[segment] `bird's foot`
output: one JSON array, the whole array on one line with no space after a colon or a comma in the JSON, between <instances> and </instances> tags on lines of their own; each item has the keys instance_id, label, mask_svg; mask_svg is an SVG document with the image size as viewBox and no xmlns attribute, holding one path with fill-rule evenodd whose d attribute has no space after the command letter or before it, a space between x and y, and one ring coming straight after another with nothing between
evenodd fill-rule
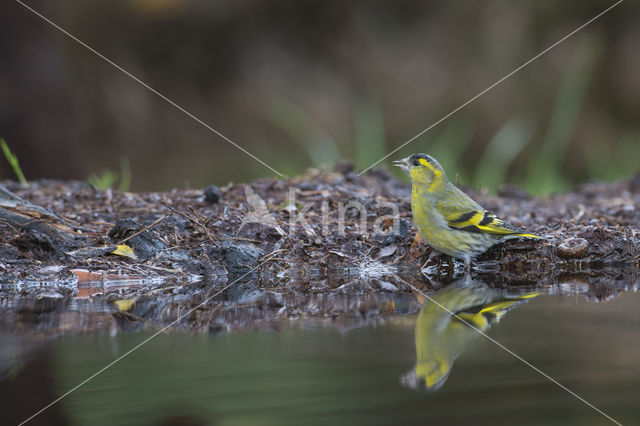
<instances>
[{"instance_id":1,"label":"bird's foot","mask_svg":"<svg viewBox=\"0 0 640 426\"><path fill-rule=\"evenodd\" d=\"M432 249L429 254L427 259L422 266L420 270L432 274L437 273L439 263L437 259L440 255L437 251Z\"/></svg>"}]
</instances>

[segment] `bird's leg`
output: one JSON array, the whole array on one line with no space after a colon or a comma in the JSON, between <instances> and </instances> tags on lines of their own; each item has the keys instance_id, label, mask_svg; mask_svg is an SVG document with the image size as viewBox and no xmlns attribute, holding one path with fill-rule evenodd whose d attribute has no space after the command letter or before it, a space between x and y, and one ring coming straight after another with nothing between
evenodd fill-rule
<instances>
[{"instance_id":1,"label":"bird's leg","mask_svg":"<svg viewBox=\"0 0 640 426\"><path fill-rule=\"evenodd\" d=\"M466 256L464 260L465 264L465 274L468 274L471 270L471 258L468 256Z\"/></svg>"}]
</instances>

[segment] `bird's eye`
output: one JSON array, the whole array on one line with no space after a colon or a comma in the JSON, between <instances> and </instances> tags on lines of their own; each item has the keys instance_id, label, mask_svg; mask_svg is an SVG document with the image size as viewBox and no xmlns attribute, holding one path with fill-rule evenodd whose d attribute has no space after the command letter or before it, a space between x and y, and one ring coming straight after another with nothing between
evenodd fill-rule
<instances>
[{"instance_id":1,"label":"bird's eye","mask_svg":"<svg viewBox=\"0 0 640 426\"><path fill-rule=\"evenodd\" d=\"M413 165L415 166L419 166L419 161L417 160L413 160Z\"/></svg>"}]
</instances>

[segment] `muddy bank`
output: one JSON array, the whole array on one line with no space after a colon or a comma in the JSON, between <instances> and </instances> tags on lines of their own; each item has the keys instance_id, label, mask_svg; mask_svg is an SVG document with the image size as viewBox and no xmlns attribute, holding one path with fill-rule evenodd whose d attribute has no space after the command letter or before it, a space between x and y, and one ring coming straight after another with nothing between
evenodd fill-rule
<instances>
[{"instance_id":1,"label":"muddy bank","mask_svg":"<svg viewBox=\"0 0 640 426\"><path fill-rule=\"evenodd\" d=\"M113 309L126 319L153 317L160 324L177 318L175 312L198 305L212 295L221 292L185 320L199 327L224 327L235 322L225 305L235 307L239 322L304 317L333 318L372 312L393 311L402 304L405 313L417 308L402 297L411 296L412 288L387 276L421 277L418 269L427 259L429 280L420 278L414 285L426 291L450 281L460 270L460 265L443 255L432 256L428 245L415 243L409 200L409 185L382 170L358 177L346 163L331 172L313 170L288 180L260 179L251 183L160 193L127 193L100 191L83 182L40 181L27 188L6 181L0 199L0 297L6 309L19 311L32 303L106 303L108 316ZM535 199L516 189L506 189L498 198L468 190L480 204L513 224L546 237L546 241L511 241L493 248L476 261L474 275L487 277L496 286L543 286L566 282L589 282L606 277L606 288L615 288L621 280L634 283L640 257L640 175L631 180L581 186L571 193ZM121 300L136 301L127 310L112 303ZM150 311L134 312L150 304L156 306ZM610 271L626 271L602 274L603 267ZM222 289L236 280L241 280L226 290ZM211 314L207 321L197 316Z\"/></svg>"},{"instance_id":2,"label":"muddy bank","mask_svg":"<svg viewBox=\"0 0 640 426\"><path fill-rule=\"evenodd\" d=\"M2 184L9 192L0 193L0 267L3 273L3 283L19 280L61 278L68 270L83 269L102 274L182 278L194 275L221 277L245 272L253 268L261 275L287 277L289 270L301 270L354 271L373 261L390 268L404 267L414 269L429 258L430 248L424 244L411 247L415 234L411 219L408 184L381 170L359 177L345 164L332 173L311 170L302 176L286 180L261 179L248 184L236 184L203 190L176 190L165 193L123 193L97 190L83 182L40 181L26 189L10 181ZM488 209L514 224L546 237L545 242L513 241L496 247L478 259L477 268L547 274L547 270L593 267L616 264L637 264L640 253L640 177L630 181L584 185L572 193L534 199L516 189L503 190L500 197L491 197L469 190L473 197ZM436 256L431 269L436 275L447 273L453 264L447 256ZM135 258L111 254L119 243L133 248Z\"/></svg>"}]
</instances>

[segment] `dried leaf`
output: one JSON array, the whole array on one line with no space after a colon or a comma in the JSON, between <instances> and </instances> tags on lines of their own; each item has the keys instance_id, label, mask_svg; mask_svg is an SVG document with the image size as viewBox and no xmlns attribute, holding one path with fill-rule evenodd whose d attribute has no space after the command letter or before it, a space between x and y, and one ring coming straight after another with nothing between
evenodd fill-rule
<instances>
[{"instance_id":1,"label":"dried leaf","mask_svg":"<svg viewBox=\"0 0 640 426\"><path fill-rule=\"evenodd\" d=\"M137 259L137 257L131 247L125 244L120 244L122 245L118 245L116 249L110 252L113 254L133 259Z\"/></svg>"},{"instance_id":2,"label":"dried leaf","mask_svg":"<svg viewBox=\"0 0 640 426\"><path fill-rule=\"evenodd\" d=\"M392 246L387 246L381 249L378 253L375 259L379 259L387 257L392 255L396 252L398 248L397 245L390 245Z\"/></svg>"}]
</instances>

